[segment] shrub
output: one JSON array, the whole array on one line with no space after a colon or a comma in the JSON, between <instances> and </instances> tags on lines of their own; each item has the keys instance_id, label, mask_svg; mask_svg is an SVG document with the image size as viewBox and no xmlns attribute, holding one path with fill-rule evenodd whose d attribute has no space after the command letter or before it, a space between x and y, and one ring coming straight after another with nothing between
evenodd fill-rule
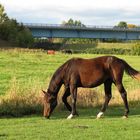
<instances>
[{"instance_id":1,"label":"shrub","mask_svg":"<svg viewBox=\"0 0 140 140\"><path fill-rule=\"evenodd\" d=\"M136 42L133 46L132 50L132 54L135 55L140 55L140 42Z\"/></svg>"},{"instance_id":2,"label":"shrub","mask_svg":"<svg viewBox=\"0 0 140 140\"><path fill-rule=\"evenodd\" d=\"M129 49L125 49L117 48L119 49L113 48L109 49L105 48L89 48L91 49L87 49L83 51L82 50L76 51L73 52L76 53L83 53L98 54L117 54L122 55L120 54L127 55L131 54L131 50Z\"/></svg>"}]
</instances>

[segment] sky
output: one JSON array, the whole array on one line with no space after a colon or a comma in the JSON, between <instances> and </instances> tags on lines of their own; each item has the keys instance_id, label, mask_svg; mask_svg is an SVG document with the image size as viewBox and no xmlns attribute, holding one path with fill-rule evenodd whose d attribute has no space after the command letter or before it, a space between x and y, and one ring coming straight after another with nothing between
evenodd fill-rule
<instances>
[{"instance_id":1,"label":"sky","mask_svg":"<svg viewBox=\"0 0 140 140\"><path fill-rule=\"evenodd\" d=\"M112 26L116 25L121 21L125 21L130 24L133 24L140 25L140 0L0 0L0 3L3 5L8 16L15 19L19 22L26 23L35 23L56 24L60 24L64 21L68 21L71 17L74 20L80 20L83 24L88 25L110 26Z\"/></svg>"}]
</instances>

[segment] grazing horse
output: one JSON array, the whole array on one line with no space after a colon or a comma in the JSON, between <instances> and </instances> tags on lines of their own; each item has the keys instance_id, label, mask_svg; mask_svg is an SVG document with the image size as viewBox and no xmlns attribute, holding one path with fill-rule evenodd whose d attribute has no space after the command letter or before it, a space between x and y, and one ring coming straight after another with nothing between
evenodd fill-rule
<instances>
[{"instance_id":1,"label":"grazing horse","mask_svg":"<svg viewBox=\"0 0 140 140\"><path fill-rule=\"evenodd\" d=\"M44 93L44 117L49 118L52 112L56 106L57 104L57 98L58 92L62 84L64 84L65 88L65 92L62 98L62 99L64 103L67 108L71 113L68 117L68 119L70 119L75 115L77 115L76 107L77 93L77 88L80 87L84 87L89 88L96 87L102 84L104 84L105 97L105 101L102 107L100 112L98 113L97 118L101 117L105 111L112 96L111 87L113 82L119 91L123 100L125 107L124 118L128 118L129 109L127 99L127 93L123 85L122 80L124 71L133 78L140 80L140 72L131 67L127 62L114 56L103 56L91 59L74 58L69 60L59 67L53 75L51 80L47 91L43 91ZM67 97L71 95L72 97L72 108L67 101Z\"/></svg>"},{"instance_id":2,"label":"grazing horse","mask_svg":"<svg viewBox=\"0 0 140 140\"><path fill-rule=\"evenodd\" d=\"M72 55L72 50L62 50L62 53L68 54Z\"/></svg>"}]
</instances>

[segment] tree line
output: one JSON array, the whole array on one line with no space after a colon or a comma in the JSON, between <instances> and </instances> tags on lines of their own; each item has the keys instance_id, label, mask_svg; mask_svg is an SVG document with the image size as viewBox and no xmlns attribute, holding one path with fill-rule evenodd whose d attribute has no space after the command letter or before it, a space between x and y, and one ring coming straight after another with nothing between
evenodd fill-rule
<instances>
[{"instance_id":1,"label":"tree line","mask_svg":"<svg viewBox=\"0 0 140 140\"><path fill-rule=\"evenodd\" d=\"M15 19L10 19L5 12L5 11L4 7L0 4L0 39L7 41L16 46L25 47L31 47L33 43L33 37L31 33L28 28L27 28L21 23L22 24L18 23Z\"/></svg>"}]
</instances>

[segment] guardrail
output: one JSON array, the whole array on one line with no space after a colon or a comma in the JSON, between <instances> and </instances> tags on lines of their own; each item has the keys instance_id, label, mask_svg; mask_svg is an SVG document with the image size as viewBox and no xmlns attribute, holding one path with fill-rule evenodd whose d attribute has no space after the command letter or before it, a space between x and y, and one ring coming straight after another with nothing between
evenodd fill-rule
<instances>
[{"instance_id":1,"label":"guardrail","mask_svg":"<svg viewBox=\"0 0 140 140\"><path fill-rule=\"evenodd\" d=\"M74 25L70 25L58 24L47 24L33 23L24 23L23 25L28 27L30 28L34 27L35 28L58 28L73 29L104 29L108 30L107 29L111 30L115 30L130 31L140 31L140 27L130 28L123 27L113 26L105 26L91 25L80 25L82 26L76 25L78 26Z\"/></svg>"}]
</instances>

